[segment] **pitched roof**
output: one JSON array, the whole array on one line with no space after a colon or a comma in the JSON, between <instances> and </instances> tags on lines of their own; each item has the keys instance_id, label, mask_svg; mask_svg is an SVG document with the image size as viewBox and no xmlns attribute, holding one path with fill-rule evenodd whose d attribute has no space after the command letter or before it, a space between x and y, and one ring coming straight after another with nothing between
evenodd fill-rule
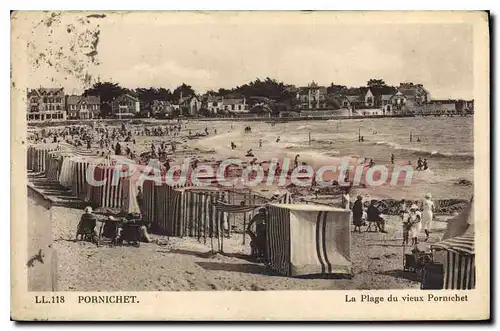
<instances>
[{"instance_id":1,"label":"pitched roof","mask_svg":"<svg viewBox=\"0 0 500 331\"><path fill-rule=\"evenodd\" d=\"M244 103L244 99L224 99L223 101L223 105L229 105L238 104L242 104Z\"/></svg>"},{"instance_id":2,"label":"pitched roof","mask_svg":"<svg viewBox=\"0 0 500 331\"><path fill-rule=\"evenodd\" d=\"M83 99L88 103L86 104L100 104L100 96L88 96Z\"/></svg>"},{"instance_id":3,"label":"pitched roof","mask_svg":"<svg viewBox=\"0 0 500 331\"><path fill-rule=\"evenodd\" d=\"M211 96L211 95L206 98L206 102L218 102L222 101L222 97L216 96Z\"/></svg>"},{"instance_id":4,"label":"pitched roof","mask_svg":"<svg viewBox=\"0 0 500 331\"><path fill-rule=\"evenodd\" d=\"M39 88L35 90L41 95L46 95L55 94L60 92L64 92L64 88Z\"/></svg>"},{"instance_id":5,"label":"pitched roof","mask_svg":"<svg viewBox=\"0 0 500 331\"><path fill-rule=\"evenodd\" d=\"M410 98L412 97L416 97L418 93L417 89L415 88L400 88L398 91L405 95L405 96Z\"/></svg>"},{"instance_id":6,"label":"pitched roof","mask_svg":"<svg viewBox=\"0 0 500 331\"><path fill-rule=\"evenodd\" d=\"M194 98L196 98L198 101L198 99L195 95L191 95L191 96L181 98L179 101L179 105L183 105L182 104L187 102Z\"/></svg>"},{"instance_id":7,"label":"pitched roof","mask_svg":"<svg viewBox=\"0 0 500 331\"><path fill-rule=\"evenodd\" d=\"M344 97L347 98L350 102L359 100L360 98L360 96L356 95L348 95Z\"/></svg>"},{"instance_id":8,"label":"pitched roof","mask_svg":"<svg viewBox=\"0 0 500 331\"><path fill-rule=\"evenodd\" d=\"M139 101L139 99L127 93L128 94L123 94L117 97L116 99L123 98L127 98L137 102Z\"/></svg>"},{"instance_id":9,"label":"pitched roof","mask_svg":"<svg viewBox=\"0 0 500 331\"><path fill-rule=\"evenodd\" d=\"M67 98L67 102L66 100L67 105L77 105L80 101L82 97L81 96L73 95L69 95Z\"/></svg>"},{"instance_id":10,"label":"pitched roof","mask_svg":"<svg viewBox=\"0 0 500 331\"><path fill-rule=\"evenodd\" d=\"M88 96L84 97L84 96L71 95L67 97L67 102L66 100L67 105L77 105L85 101L87 105L88 104L100 104L100 97L98 96Z\"/></svg>"}]
</instances>

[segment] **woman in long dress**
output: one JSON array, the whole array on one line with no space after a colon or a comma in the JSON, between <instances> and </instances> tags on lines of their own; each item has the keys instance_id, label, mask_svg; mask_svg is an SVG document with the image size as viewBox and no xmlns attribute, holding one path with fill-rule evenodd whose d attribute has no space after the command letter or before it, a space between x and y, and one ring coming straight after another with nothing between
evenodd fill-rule
<instances>
[{"instance_id":1,"label":"woman in long dress","mask_svg":"<svg viewBox=\"0 0 500 331\"><path fill-rule=\"evenodd\" d=\"M418 243L418 236L420 233L422 228L421 215L420 211L418 211L418 209L417 205L413 204L410 208L409 216L408 220L410 227L409 232L409 236L412 240L412 245L417 245Z\"/></svg>"},{"instance_id":2,"label":"woman in long dress","mask_svg":"<svg viewBox=\"0 0 500 331\"><path fill-rule=\"evenodd\" d=\"M358 230L361 234L361 227L363 224L363 207L362 196L358 195L356 200L353 205L352 211L354 228L354 233Z\"/></svg>"},{"instance_id":3,"label":"woman in long dress","mask_svg":"<svg viewBox=\"0 0 500 331\"><path fill-rule=\"evenodd\" d=\"M432 225L434 207L434 203L431 199L431 195L430 194L426 194L423 202L422 223L426 236L425 242L426 241L427 241L429 237L430 232Z\"/></svg>"}]
</instances>

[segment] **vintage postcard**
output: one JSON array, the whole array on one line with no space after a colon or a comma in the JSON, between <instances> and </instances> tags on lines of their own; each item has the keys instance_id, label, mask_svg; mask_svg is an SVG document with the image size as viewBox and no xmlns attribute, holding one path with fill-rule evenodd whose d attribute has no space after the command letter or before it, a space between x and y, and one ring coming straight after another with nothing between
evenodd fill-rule
<instances>
[{"instance_id":1,"label":"vintage postcard","mask_svg":"<svg viewBox=\"0 0 500 331\"><path fill-rule=\"evenodd\" d=\"M11 315L14 320L467 320L490 319L489 16L487 12L35 12L14 11L11 15L12 210Z\"/></svg>"}]
</instances>

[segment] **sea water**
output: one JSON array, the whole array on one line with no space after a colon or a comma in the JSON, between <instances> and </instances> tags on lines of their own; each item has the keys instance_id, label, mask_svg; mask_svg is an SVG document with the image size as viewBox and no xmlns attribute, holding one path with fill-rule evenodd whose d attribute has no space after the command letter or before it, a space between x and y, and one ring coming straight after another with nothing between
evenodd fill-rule
<instances>
[{"instance_id":1,"label":"sea water","mask_svg":"<svg viewBox=\"0 0 500 331\"><path fill-rule=\"evenodd\" d=\"M352 161L358 159L372 159L378 165L389 165L391 154L394 154L396 164L412 164L415 168L418 158L427 159L428 171L415 171L415 177L420 181L418 191L433 191L441 196L447 192L453 197L457 195L450 191L468 191L472 194L473 187L458 187L458 181L462 179L473 182L474 169L473 117L415 117L413 118L389 118L310 121L294 121L272 125L267 122L199 122L194 126L207 127L211 135L207 138L193 142L193 146L205 150L215 150L218 154L228 157L238 154L230 148L231 141L235 143L239 151L252 149L253 154L261 160L277 157L300 155L300 161L324 164L346 158ZM251 126L251 133L244 133L245 126ZM358 142L358 136L363 136L364 142ZM218 131L217 135L212 134L215 127ZM261 140L263 147L258 147ZM410 142L410 132L413 138ZM404 189L408 192L412 189Z\"/></svg>"}]
</instances>

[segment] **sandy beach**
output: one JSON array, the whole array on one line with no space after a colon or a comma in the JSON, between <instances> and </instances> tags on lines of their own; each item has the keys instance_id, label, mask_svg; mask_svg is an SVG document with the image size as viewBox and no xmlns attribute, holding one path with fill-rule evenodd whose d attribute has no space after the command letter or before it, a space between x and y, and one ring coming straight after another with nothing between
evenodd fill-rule
<instances>
[{"instance_id":1,"label":"sandy beach","mask_svg":"<svg viewBox=\"0 0 500 331\"><path fill-rule=\"evenodd\" d=\"M277 276L261 264L250 260L249 237L243 246L242 224L233 221L234 230L230 238L224 238L224 253L211 254L210 243L198 242L196 238L181 238L152 235L154 243L143 243L138 247L125 246L115 247L104 245L97 247L93 244L75 240L76 227L83 211L64 204L52 209L52 236L58 255L58 288L63 291L97 291L202 290L368 289L414 288L419 286L419 275L403 271L402 225L398 215L386 215L388 234L373 232L352 233L351 254L354 275L352 279L308 279ZM176 151L168 154L172 164L181 163L185 158L196 159L201 163L211 164L227 158L237 158L249 163L246 151L251 148L260 162L274 158L292 157L300 152L301 160L313 165L334 163L346 158L356 163L362 153L332 152L331 143L318 142L304 143L304 137L282 124L252 123L252 134L245 134L243 129L247 123L216 122L211 123L191 121L182 123L180 134L173 136L135 136L136 143L122 142L123 148L129 147L138 154L149 149L152 143L157 146L163 142L176 145ZM352 196L363 195L366 201L370 199L406 199L421 200L425 192L431 192L436 198L457 199L469 199L473 189L472 185L457 186L452 183L468 173L468 168L461 169L453 179L436 176L440 164L449 164L452 159L443 161L443 156L428 157L437 167L430 178L428 173L417 173L417 180L409 186L353 187ZM328 189L314 192L309 188L293 188L294 199L340 206L340 192ZM447 215L440 215L434 225L429 242L438 241L452 211L447 210ZM254 192L265 196L277 191L284 192L292 188L263 185L252 187ZM298 122L298 128L304 132L319 124ZM354 148L365 149L369 154L374 145L359 146L351 143ZM95 141L91 149L93 153L103 153ZM166 124L161 122L149 122L149 128ZM462 158L457 160L454 166L467 165ZM336 149L341 149L340 142L333 140ZM235 142L236 148L230 149L230 142ZM206 128L210 135L201 136ZM284 142L271 142L278 137ZM259 147L259 140L264 140L263 147ZM355 123L348 131L354 131ZM380 157L375 162L384 162ZM133 130L142 126L131 126Z\"/></svg>"},{"instance_id":2,"label":"sandy beach","mask_svg":"<svg viewBox=\"0 0 500 331\"><path fill-rule=\"evenodd\" d=\"M59 260L59 291L146 291L249 290L318 290L419 288L419 275L402 272L403 267L400 222L398 217L390 217L387 226L388 234L372 232L352 233L352 256L354 277L350 279L304 279L278 276L267 270L265 266L248 260L249 248L242 245L242 234L235 234L224 240L224 254L211 255L209 246L199 242L194 238L171 238L153 235L157 243L141 243L140 247L123 246L119 247L103 246L99 247L87 242L74 242L75 230L82 211L77 209L54 207L52 233ZM443 221L434 223L430 242L437 241L447 223Z\"/></svg>"}]
</instances>

